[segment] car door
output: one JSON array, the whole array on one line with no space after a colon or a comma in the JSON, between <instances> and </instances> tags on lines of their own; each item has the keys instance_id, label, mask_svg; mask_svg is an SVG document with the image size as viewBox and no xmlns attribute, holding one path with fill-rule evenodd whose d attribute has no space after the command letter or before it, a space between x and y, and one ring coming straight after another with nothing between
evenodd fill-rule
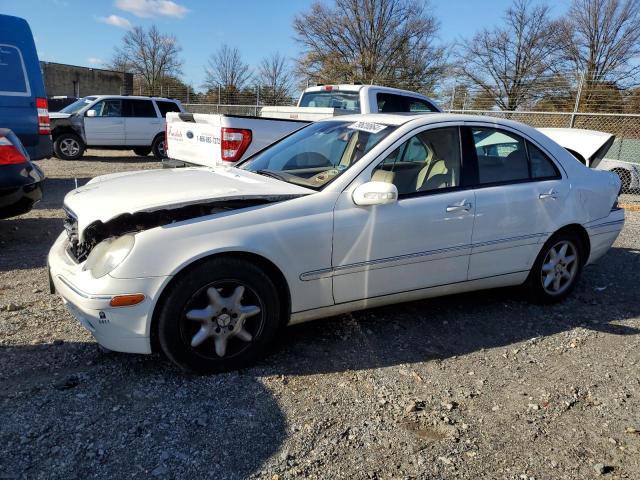
<instances>
[{"instance_id":1,"label":"car door","mask_svg":"<svg viewBox=\"0 0 640 480\"><path fill-rule=\"evenodd\" d=\"M568 184L562 181L560 170L546 153L513 130L477 124L467 127L472 131L469 137L474 145L469 150L475 153L475 164L477 168L477 183L475 191L476 205L476 218L472 241L473 245L469 268L469 280L518 272L525 272L529 270L540 248L540 244L553 232L560 227L564 204L569 192Z\"/></svg>"},{"instance_id":2,"label":"car door","mask_svg":"<svg viewBox=\"0 0 640 480\"><path fill-rule=\"evenodd\" d=\"M124 106L125 118L126 145L131 146L150 146L155 136L164 130L163 121L159 118L152 100L148 99L127 99L123 101Z\"/></svg>"},{"instance_id":3,"label":"car door","mask_svg":"<svg viewBox=\"0 0 640 480\"><path fill-rule=\"evenodd\" d=\"M106 99L96 103L87 110L84 115L84 126L87 146L120 146L125 145L125 125L122 110L122 101L119 99ZM88 112L96 112L91 114Z\"/></svg>"},{"instance_id":4,"label":"car door","mask_svg":"<svg viewBox=\"0 0 640 480\"><path fill-rule=\"evenodd\" d=\"M424 130L407 138L385 158L363 172L363 181L371 180L395 183L399 193L398 201L390 204L368 207L355 206L349 188L340 195L334 210L334 240L332 257L334 298L336 303L340 303L459 282L466 281L475 208L473 190L465 190L459 127L455 126Z\"/></svg>"}]
</instances>

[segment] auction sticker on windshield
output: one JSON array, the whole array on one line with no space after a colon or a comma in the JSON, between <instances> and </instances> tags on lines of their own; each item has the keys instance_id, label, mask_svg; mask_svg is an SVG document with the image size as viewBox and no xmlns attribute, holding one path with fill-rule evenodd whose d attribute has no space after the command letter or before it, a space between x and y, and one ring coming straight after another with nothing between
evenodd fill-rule
<instances>
[{"instance_id":1,"label":"auction sticker on windshield","mask_svg":"<svg viewBox=\"0 0 640 480\"><path fill-rule=\"evenodd\" d=\"M371 122L358 121L348 126L348 128L353 129L364 131L370 133L376 134L388 127L384 125Z\"/></svg>"}]
</instances>

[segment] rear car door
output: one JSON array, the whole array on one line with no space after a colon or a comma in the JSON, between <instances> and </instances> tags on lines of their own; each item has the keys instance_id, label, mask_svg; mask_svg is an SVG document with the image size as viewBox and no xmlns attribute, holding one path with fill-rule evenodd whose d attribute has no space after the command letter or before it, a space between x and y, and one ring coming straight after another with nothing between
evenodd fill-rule
<instances>
[{"instance_id":1,"label":"rear car door","mask_svg":"<svg viewBox=\"0 0 640 480\"><path fill-rule=\"evenodd\" d=\"M125 146L125 123L123 115L122 99L105 99L96 103L85 112L84 123L86 142L88 146ZM96 116L88 116L88 111L94 111Z\"/></svg>"},{"instance_id":2,"label":"rear car door","mask_svg":"<svg viewBox=\"0 0 640 480\"><path fill-rule=\"evenodd\" d=\"M153 103L151 99L125 99L123 102L123 109L125 113L125 133L127 146L150 146L155 136L164 131L164 122L160 119Z\"/></svg>"},{"instance_id":3,"label":"rear car door","mask_svg":"<svg viewBox=\"0 0 640 480\"><path fill-rule=\"evenodd\" d=\"M475 182L476 216L472 241L472 249L469 267L469 280L529 270L540 248L540 244L553 232L560 227L564 204L569 192L568 183L562 181L561 171L543 150L513 130L478 124L468 126L472 133L468 137L473 144L468 150L475 152L476 178Z\"/></svg>"},{"instance_id":4,"label":"rear car door","mask_svg":"<svg viewBox=\"0 0 640 480\"><path fill-rule=\"evenodd\" d=\"M399 197L397 202L370 208L354 206L350 190L343 192L336 203L334 221L333 270L335 303L340 303L466 281L474 216L474 192L465 187L459 130L458 126L424 130L411 136L375 166L370 175L370 180L393 183L398 187Z\"/></svg>"}]
</instances>

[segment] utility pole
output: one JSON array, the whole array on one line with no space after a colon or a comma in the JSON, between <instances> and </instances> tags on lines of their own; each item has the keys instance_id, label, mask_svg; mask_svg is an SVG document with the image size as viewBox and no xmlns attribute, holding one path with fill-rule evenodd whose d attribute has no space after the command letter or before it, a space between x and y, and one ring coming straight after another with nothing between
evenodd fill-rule
<instances>
[{"instance_id":1,"label":"utility pole","mask_svg":"<svg viewBox=\"0 0 640 480\"><path fill-rule=\"evenodd\" d=\"M569 127L574 129L576 114L578 113L581 96L582 91L585 79L585 73L583 72L580 79L578 86L573 112L570 118L570 123Z\"/></svg>"}]
</instances>

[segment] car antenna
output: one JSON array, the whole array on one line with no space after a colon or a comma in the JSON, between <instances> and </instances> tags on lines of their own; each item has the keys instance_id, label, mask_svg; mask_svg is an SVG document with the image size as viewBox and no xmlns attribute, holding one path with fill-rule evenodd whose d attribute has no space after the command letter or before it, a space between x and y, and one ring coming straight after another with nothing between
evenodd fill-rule
<instances>
[{"instance_id":1,"label":"car antenna","mask_svg":"<svg viewBox=\"0 0 640 480\"><path fill-rule=\"evenodd\" d=\"M75 185L76 190L78 187L78 182L77 177L74 177Z\"/></svg>"}]
</instances>

